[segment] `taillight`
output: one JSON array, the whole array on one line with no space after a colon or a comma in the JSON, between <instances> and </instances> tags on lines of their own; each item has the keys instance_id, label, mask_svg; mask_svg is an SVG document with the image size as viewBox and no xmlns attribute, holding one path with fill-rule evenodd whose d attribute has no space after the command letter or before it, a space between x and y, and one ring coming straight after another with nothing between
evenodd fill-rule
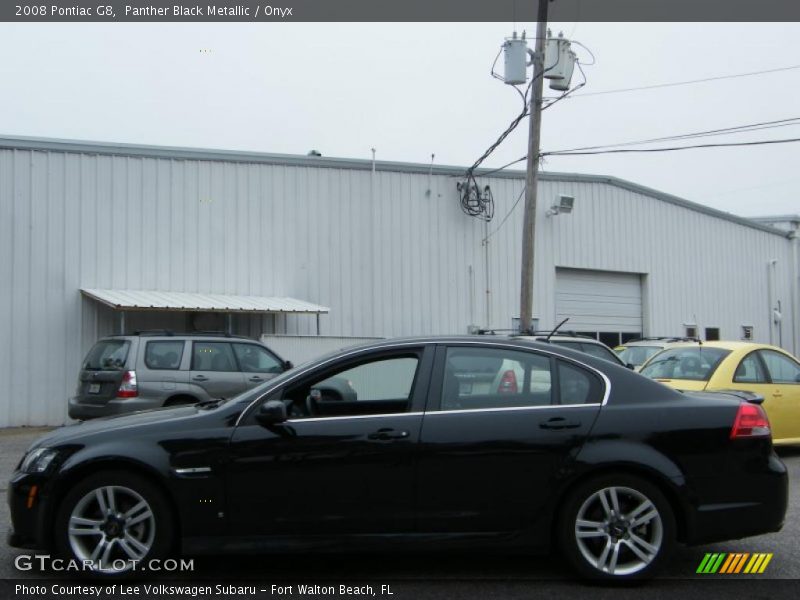
<instances>
[{"instance_id":1,"label":"taillight","mask_svg":"<svg viewBox=\"0 0 800 600\"><path fill-rule=\"evenodd\" d=\"M733 427L730 434L730 439L735 439L759 437L767 437L771 435L771 431L768 418L763 408L759 405L746 402L742 402L739 407Z\"/></svg>"},{"instance_id":2,"label":"taillight","mask_svg":"<svg viewBox=\"0 0 800 600\"><path fill-rule=\"evenodd\" d=\"M132 398L138 396L138 391L135 371L125 371L122 381L117 392L117 397L122 398Z\"/></svg>"},{"instance_id":3,"label":"taillight","mask_svg":"<svg viewBox=\"0 0 800 600\"><path fill-rule=\"evenodd\" d=\"M518 391L517 381L516 376L513 370L506 370L503 375L499 384L498 389L498 393L511 393L516 394Z\"/></svg>"}]
</instances>

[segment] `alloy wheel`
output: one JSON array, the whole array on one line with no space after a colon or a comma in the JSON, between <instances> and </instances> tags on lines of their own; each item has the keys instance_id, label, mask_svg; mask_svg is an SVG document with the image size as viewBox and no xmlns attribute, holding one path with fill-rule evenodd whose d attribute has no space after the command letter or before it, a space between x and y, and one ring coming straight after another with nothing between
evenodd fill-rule
<instances>
[{"instance_id":1,"label":"alloy wheel","mask_svg":"<svg viewBox=\"0 0 800 600\"><path fill-rule=\"evenodd\" d=\"M661 550L664 537L664 527L661 514L653 501L639 491L628 487L614 486L600 489L591 494L583 503L577 513L574 526L574 533L577 546L582 556L593 568L602 573L614 576L633 575L647 568L656 558Z\"/></svg>"},{"instance_id":2,"label":"alloy wheel","mask_svg":"<svg viewBox=\"0 0 800 600\"><path fill-rule=\"evenodd\" d=\"M76 503L70 514L68 522L68 541L74 555L79 561L86 561L92 570L104 573L111 573L129 570L151 552L156 534L156 520L150 504L136 491L123 486L107 485L90 490Z\"/></svg>"}]
</instances>

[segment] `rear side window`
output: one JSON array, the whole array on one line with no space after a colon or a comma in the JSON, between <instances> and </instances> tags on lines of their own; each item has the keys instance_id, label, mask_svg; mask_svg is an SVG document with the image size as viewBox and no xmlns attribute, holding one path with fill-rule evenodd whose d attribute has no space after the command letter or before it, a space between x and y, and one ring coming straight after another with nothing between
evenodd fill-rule
<instances>
[{"instance_id":1,"label":"rear side window","mask_svg":"<svg viewBox=\"0 0 800 600\"><path fill-rule=\"evenodd\" d=\"M237 365L230 344L222 342L193 342L192 370L199 371L228 371L226 372L238 371Z\"/></svg>"},{"instance_id":2,"label":"rear side window","mask_svg":"<svg viewBox=\"0 0 800 600\"><path fill-rule=\"evenodd\" d=\"M103 340L95 344L88 354L83 365L83 370L122 370L126 362L130 346L130 342L126 340Z\"/></svg>"},{"instance_id":3,"label":"rear side window","mask_svg":"<svg viewBox=\"0 0 800 600\"><path fill-rule=\"evenodd\" d=\"M733 381L737 383L767 383L766 375L757 355L754 351L742 360L736 370L734 376Z\"/></svg>"},{"instance_id":4,"label":"rear side window","mask_svg":"<svg viewBox=\"0 0 800 600\"><path fill-rule=\"evenodd\" d=\"M454 347L448 349L445 364L441 403L441 410L457 410L541 406L551 404L552 392L550 362L548 357L532 353L492 348L468 348Z\"/></svg>"},{"instance_id":5,"label":"rear side window","mask_svg":"<svg viewBox=\"0 0 800 600\"><path fill-rule=\"evenodd\" d=\"M144 362L149 369L160 370L175 370L180 367L184 345L184 341L149 341L146 345Z\"/></svg>"},{"instance_id":6,"label":"rear side window","mask_svg":"<svg viewBox=\"0 0 800 600\"><path fill-rule=\"evenodd\" d=\"M558 365L559 388L560 404L567 405L601 403L603 395L603 386L598 378L584 369L563 361L559 360Z\"/></svg>"}]
</instances>

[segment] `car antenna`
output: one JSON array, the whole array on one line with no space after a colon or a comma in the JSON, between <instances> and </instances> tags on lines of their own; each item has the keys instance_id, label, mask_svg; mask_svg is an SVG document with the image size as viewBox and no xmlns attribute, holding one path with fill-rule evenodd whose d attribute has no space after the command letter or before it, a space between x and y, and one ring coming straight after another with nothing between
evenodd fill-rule
<instances>
[{"instance_id":1,"label":"car antenna","mask_svg":"<svg viewBox=\"0 0 800 600\"><path fill-rule=\"evenodd\" d=\"M548 335L545 341L549 342L551 337L556 333L561 326L569 320L569 317L567 317L558 324Z\"/></svg>"}]
</instances>

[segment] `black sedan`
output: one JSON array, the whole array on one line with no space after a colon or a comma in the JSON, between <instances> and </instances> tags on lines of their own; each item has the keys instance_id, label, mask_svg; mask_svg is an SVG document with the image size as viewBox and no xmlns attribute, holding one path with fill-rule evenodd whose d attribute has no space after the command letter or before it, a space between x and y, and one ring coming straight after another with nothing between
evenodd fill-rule
<instances>
[{"instance_id":1,"label":"black sedan","mask_svg":"<svg viewBox=\"0 0 800 600\"><path fill-rule=\"evenodd\" d=\"M8 540L12 546L49 549L96 572L114 574L180 552L369 550L495 548L542 552L557 547L583 577L618 580L653 576L675 543L701 544L780 530L787 506L787 472L773 451L768 419L759 405L734 396L680 393L605 360L544 343L498 338L451 338L396 339L344 351L291 370L237 398L102 419L61 428L39 439L24 456L8 487L13 527Z\"/></svg>"}]
</instances>

